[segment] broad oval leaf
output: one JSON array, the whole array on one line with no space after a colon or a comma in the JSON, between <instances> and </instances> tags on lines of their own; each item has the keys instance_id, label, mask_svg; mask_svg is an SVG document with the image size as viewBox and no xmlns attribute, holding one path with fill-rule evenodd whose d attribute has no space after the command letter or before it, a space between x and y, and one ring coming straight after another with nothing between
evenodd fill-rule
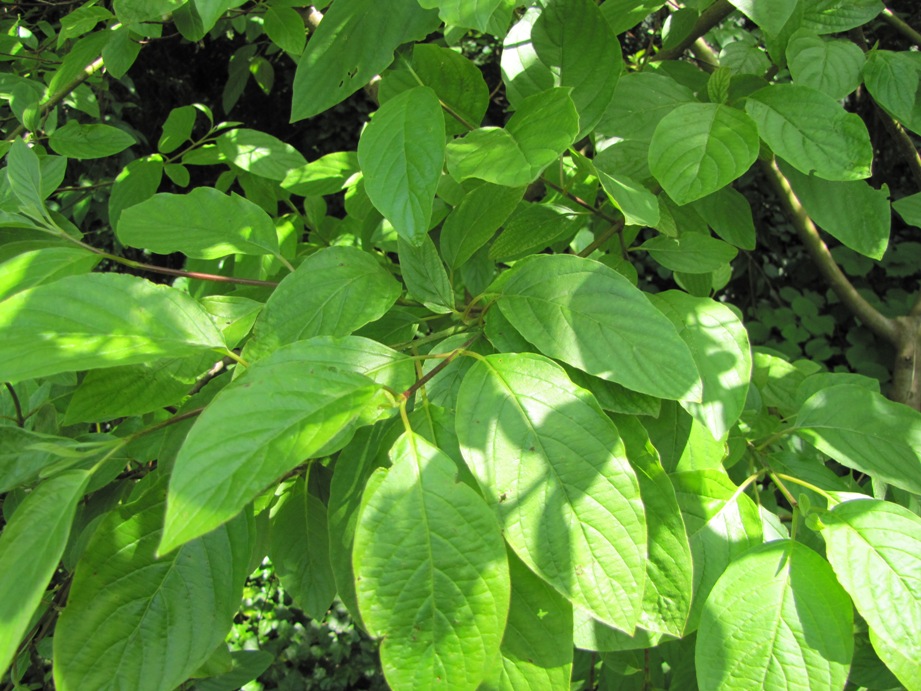
<instances>
[{"instance_id":1,"label":"broad oval leaf","mask_svg":"<svg viewBox=\"0 0 921 691\"><path fill-rule=\"evenodd\" d=\"M4 565L0 579L0 675L4 674L14 658L20 641L27 631L32 617L39 605L67 544L76 508L90 479L90 473L82 470L70 470L40 483L23 501L8 520L0 537L0 562Z\"/></svg>"},{"instance_id":2,"label":"broad oval leaf","mask_svg":"<svg viewBox=\"0 0 921 691\"><path fill-rule=\"evenodd\" d=\"M841 105L830 96L810 87L790 84L775 84L758 91L748 97L745 104L746 111L756 123L760 136L775 153L801 172L808 175L812 173L827 180L855 180L870 177L873 149L866 126L858 115L845 111Z\"/></svg>"},{"instance_id":3,"label":"broad oval leaf","mask_svg":"<svg viewBox=\"0 0 921 691\"><path fill-rule=\"evenodd\" d=\"M861 180L847 181L827 181L812 175L807 176L782 161L778 161L780 168L794 192L813 221L831 235L856 252L878 260L882 259L889 243L891 215L887 185L878 190Z\"/></svg>"},{"instance_id":4,"label":"broad oval leaf","mask_svg":"<svg viewBox=\"0 0 921 691\"><path fill-rule=\"evenodd\" d=\"M596 166L597 174L605 193L615 206L623 212L625 224L655 227L659 222L659 208L656 196L649 189L625 175L616 173L610 174Z\"/></svg>"},{"instance_id":5,"label":"broad oval leaf","mask_svg":"<svg viewBox=\"0 0 921 691\"><path fill-rule=\"evenodd\" d=\"M350 180L354 180L356 175L360 170L356 151L349 151L330 153L299 168L289 170L281 183L281 187L296 195L307 196L319 196L337 193L345 188Z\"/></svg>"},{"instance_id":6,"label":"broad oval leaf","mask_svg":"<svg viewBox=\"0 0 921 691\"><path fill-rule=\"evenodd\" d=\"M860 47L849 40L826 40L809 33L797 34L787 45L786 54L789 67L795 83L812 87L827 94L837 100L843 99L857 88L861 81L861 73L865 60L864 54Z\"/></svg>"},{"instance_id":7,"label":"broad oval leaf","mask_svg":"<svg viewBox=\"0 0 921 691\"><path fill-rule=\"evenodd\" d=\"M102 158L114 155L135 144L135 138L127 132L114 126L102 124L81 124L74 120L69 120L65 125L55 130L49 138L48 143L51 149L60 155L69 158L81 160Z\"/></svg>"},{"instance_id":8,"label":"broad oval leaf","mask_svg":"<svg viewBox=\"0 0 921 691\"><path fill-rule=\"evenodd\" d=\"M673 200L682 205L708 195L727 185L747 171L757 158L759 148L758 131L751 119L743 111L721 104L690 103L679 106L666 115L657 126L650 142L648 158L650 171Z\"/></svg>"},{"instance_id":9,"label":"broad oval leaf","mask_svg":"<svg viewBox=\"0 0 921 691\"><path fill-rule=\"evenodd\" d=\"M917 636L921 626L921 520L917 515L894 503L877 500L861 499L840 503L821 517L828 558L839 580L870 627L871 640L877 653L906 687L913 691L921 687L921 668L916 664L921 657L921 639Z\"/></svg>"},{"instance_id":10,"label":"broad oval leaf","mask_svg":"<svg viewBox=\"0 0 921 691\"><path fill-rule=\"evenodd\" d=\"M57 690L65 691L133 689L139 691L169 691L181 683L205 661L227 634L240 601L253 546L252 522L243 517L187 545L172 554L157 559L156 552L162 529L165 480L157 478L137 500L108 514L99 524L77 567L67 603L58 620L54 640L54 679Z\"/></svg>"},{"instance_id":11,"label":"broad oval leaf","mask_svg":"<svg viewBox=\"0 0 921 691\"><path fill-rule=\"evenodd\" d=\"M429 230L435 193L445 160L445 133L444 120L437 96L431 88L420 86L402 93L382 105L362 133L358 147L358 159L364 176L365 190L374 205L406 241L418 245Z\"/></svg>"},{"instance_id":12,"label":"broad oval leaf","mask_svg":"<svg viewBox=\"0 0 921 691\"><path fill-rule=\"evenodd\" d=\"M501 283L496 305L520 333L546 355L559 359L584 371L640 392L671 399L684 399L699 384L699 376L690 351L669 320L651 304L644 294L621 275L603 264L571 255L538 255L518 262Z\"/></svg>"},{"instance_id":13,"label":"broad oval leaf","mask_svg":"<svg viewBox=\"0 0 921 691\"><path fill-rule=\"evenodd\" d=\"M388 683L394 690L428 688L440 685L453 689L476 689L496 661L509 606L510 584L505 550L496 520L481 497L467 485L456 481L457 468L453 460L421 437L409 431L399 438L391 451L392 468L376 471L384 477L364 498L355 537L353 562L357 580L357 594L363 620L373 634L382 637L381 660Z\"/></svg>"},{"instance_id":14,"label":"broad oval leaf","mask_svg":"<svg viewBox=\"0 0 921 691\"><path fill-rule=\"evenodd\" d=\"M437 7L441 19L445 24L465 28L474 28L481 32L488 32L491 17L500 7L507 4L506 0L419 0L421 7L432 9Z\"/></svg>"},{"instance_id":15,"label":"broad oval leaf","mask_svg":"<svg viewBox=\"0 0 921 691\"><path fill-rule=\"evenodd\" d=\"M395 49L405 42L422 39L438 26L438 16L436 12L421 8L417 0L395 0L386 4L375 0L354 0L334 3L324 14L323 19L311 37L298 63L293 85L291 122L316 115L330 108L361 88L391 63Z\"/></svg>"},{"instance_id":16,"label":"broad oval leaf","mask_svg":"<svg viewBox=\"0 0 921 691\"><path fill-rule=\"evenodd\" d=\"M884 109L908 128L917 133L921 131L921 101L918 97L918 91L921 86L921 60L917 54L909 51L895 51L875 50L869 54L863 72L863 76L867 89L873 97Z\"/></svg>"},{"instance_id":17,"label":"broad oval leaf","mask_svg":"<svg viewBox=\"0 0 921 691\"><path fill-rule=\"evenodd\" d=\"M495 232L509 217L515 210L522 198L525 189L487 183L483 183L468 192L447 217L443 224L439 240L442 255L449 266L454 269L461 266L492 238Z\"/></svg>"},{"instance_id":18,"label":"broad oval leaf","mask_svg":"<svg viewBox=\"0 0 921 691\"><path fill-rule=\"evenodd\" d=\"M508 543L525 564L570 600L589 611L600 620L630 633L637 626L645 585L646 527L637 479L626 458L618 432L589 393L571 383L562 368L538 354L502 354L483 357L465 374L457 401L457 432L462 452L489 503L497 513Z\"/></svg>"},{"instance_id":19,"label":"broad oval leaf","mask_svg":"<svg viewBox=\"0 0 921 691\"><path fill-rule=\"evenodd\" d=\"M171 478L164 532L160 549L163 554L229 520L271 483L310 457L334 452L348 442L357 427L389 415L393 410L392 399L370 375L376 370L398 368L407 361L393 350L383 364L378 350L389 350L374 343L369 357L364 357L366 339L351 337L336 342L324 337L290 344L251 366L244 374L220 392L196 421L177 456Z\"/></svg>"},{"instance_id":20,"label":"broad oval leaf","mask_svg":"<svg viewBox=\"0 0 921 691\"><path fill-rule=\"evenodd\" d=\"M351 247L331 247L319 251L305 259L294 272L285 277L274 291L253 326L253 336L244 349L244 357L250 361L260 358L285 344L319 335L344 336L383 316L400 295L400 285L372 255Z\"/></svg>"},{"instance_id":21,"label":"broad oval leaf","mask_svg":"<svg viewBox=\"0 0 921 691\"><path fill-rule=\"evenodd\" d=\"M652 303L670 319L690 349L701 376L700 402L692 401L682 402L682 406L709 429L715 439L724 439L740 416L746 402L752 367L752 360L748 335L741 321L730 308L709 298L696 298L680 291L667 291L650 296Z\"/></svg>"},{"instance_id":22,"label":"broad oval leaf","mask_svg":"<svg viewBox=\"0 0 921 691\"><path fill-rule=\"evenodd\" d=\"M756 245L756 235L751 204L741 193L731 187L726 187L713 194L694 202L692 207L721 239L740 249L753 250Z\"/></svg>"},{"instance_id":23,"label":"broad oval leaf","mask_svg":"<svg viewBox=\"0 0 921 691\"><path fill-rule=\"evenodd\" d=\"M213 259L236 253L255 255L280 255L278 237L271 217L262 208L237 194L227 195L211 187L199 187L187 194L161 193L121 211L117 232L120 241L128 246L144 248L159 254L181 252L192 258Z\"/></svg>"},{"instance_id":24,"label":"broad oval leaf","mask_svg":"<svg viewBox=\"0 0 921 691\"><path fill-rule=\"evenodd\" d=\"M853 651L853 611L848 595L838 582L828 562L803 544L786 540L776 540L753 548L730 564L709 595L702 614L696 645L697 678L701 691L747 691L755 686L766 689L791 688L791 680L795 680L796 688L820 691L843 689L847 680Z\"/></svg>"},{"instance_id":25,"label":"broad oval leaf","mask_svg":"<svg viewBox=\"0 0 921 691\"><path fill-rule=\"evenodd\" d=\"M658 235L644 242L639 248L648 251L653 258L664 267L671 270L690 274L709 273L728 265L736 256L738 252L734 246L705 234L694 232L686 232L677 237L669 237L665 235Z\"/></svg>"},{"instance_id":26,"label":"broad oval leaf","mask_svg":"<svg viewBox=\"0 0 921 691\"><path fill-rule=\"evenodd\" d=\"M225 341L205 311L190 295L131 276L112 274L86 274L65 278L20 292L0 303L0 380L13 383L26 379L79 370L142 363L159 357L185 355L208 349L223 350Z\"/></svg>"},{"instance_id":27,"label":"broad oval leaf","mask_svg":"<svg viewBox=\"0 0 921 691\"><path fill-rule=\"evenodd\" d=\"M280 182L285 179L288 173L307 164L306 158L292 146L269 134L256 130L244 128L238 128L222 133L215 141L218 151L224 155L226 161L252 174Z\"/></svg>"},{"instance_id":28,"label":"broad oval leaf","mask_svg":"<svg viewBox=\"0 0 921 691\"><path fill-rule=\"evenodd\" d=\"M531 31L531 41L538 57L554 75L556 86L572 87L571 96L579 115L579 138L586 136L598 123L611 100L624 63L618 41L598 7L592 0L553 0L545 4Z\"/></svg>"},{"instance_id":29,"label":"broad oval leaf","mask_svg":"<svg viewBox=\"0 0 921 691\"><path fill-rule=\"evenodd\" d=\"M843 385L830 387L819 391L810 397L799 410L794 427L796 434L821 451L844 465L916 494L921 494L921 414L905 405L891 401L879 394L859 386Z\"/></svg>"}]
</instances>

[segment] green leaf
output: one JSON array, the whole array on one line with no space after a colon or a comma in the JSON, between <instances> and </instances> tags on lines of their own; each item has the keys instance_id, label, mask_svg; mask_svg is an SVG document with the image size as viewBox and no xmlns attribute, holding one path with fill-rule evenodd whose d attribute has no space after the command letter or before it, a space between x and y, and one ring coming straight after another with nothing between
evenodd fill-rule
<instances>
[{"instance_id":1,"label":"green leaf","mask_svg":"<svg viewBox=\"0 0 921 691\"><path fill-rule=\"evenodd\" d=\"M921 62L916 55L907 51L898 52L875 50L868 55L863 71L864 83L876 102L908 128L917 133L921 132Z\"/></svg>"},{"instance_id":2,"label":"green leaf","mask_svg":"<svg viewBox=\"0 0 921 691\"><path fill-rule=\"evenodd\" d=\"M758 131L751 119L740 110L720 104L689 103L679 106L663 117L657 126L650 142L648 158L650 170L671 198L680 205L706 196L727 185L747 171L757 158L759 148Z\"/></svg>"},{"instance_id":3,"label":"green leaf","mask_svg":"<svg viewBox=\"0 0 921 691\"><path fill-rule=\"evenodd\" d=\"M511 691L523 689L548 689L567 688L570 682L573 658L573 610L571 604L543 580L535 574L510 550L508 556L511 581L511 597L507 623L501 645L501 669L498 683L486 683L481 687L484 691L493 689Z\"/></svg>"},{"instance_id":4,"label":"green leaf","mask_svg":"<svg viewBox=\"0 0 921 691\"><path fill-rule=\"evenodd\" d=\"M659 222L659 208L656 196L644 186L625 175L616 173L610 174L596 167L597 175L606 194L612 203L624 214L625 224L655 227Z\"/></svg>"},{"instance_id":5,"label":"green leaf","mask_svg":"<svg viewBox=\"0 0 921 691\"><path fill-rule=\"evenodd\" d=\"M378 262L372 255L350 247L330 247L317 252L302 262L296 271L286 276L272 294L254 324L254 334L244 350L244 356L249 360L255 360L285 344L319 335L344 336L381 317L391 308L401 293L400 285Z\"/></svg>"},{"instance_id":6,"label":"green leaf","mask_svg":"<svg viewBox=\"0 0 921 691\"><path fill-rule=\"evenodd\" d=\"M531 38L533 27L540 15L542 9L536 5L527 9L519 20L508 31L503 42L500 60L500 65L507 98L511 104L517 104L527 97L551 88L555 85L554 74L540 60L532 43Z\"/></svg>"},{"instance_id":7,"label":"green leaf","mask_svg":"<svg viewBox=\"0 0 921 691\"><path fill-rule=\"evenodd\" d=\"M140 363L158 357L183 355L211 349L220 350L224 348L223 338L201 306L185 293L132 276L111 274L86 274L65 278L18 293L0 303L0 380L14 383L22 380L76 370Z\"/></svg>"},{"instance_id":8,"label":"green leaf","mask_svg":"<svg viewBox=\"0 0 921 691\"><path fill-rule=\"evenodd\" d=\"M682 406L709 429L715 439L724 439L740 416L745 405L752 368L752 359L747 331L735 312L725 305L708 298L696 298L680 291L670 290L650 296L651 303L670 319L690 350L701 376L701 391L697 392L700 401L682 401Z\"/></svg>"},{"instance_id":9,"label":"green leaf","mask_svg":"<svg viewBox=\"0 0 921 691\"><path fill-rule=\"evenodd\" d=\"M390 383L407 360L383 346L355 337L342 339L318 338L290 344L249 367L245 374L221 391L196 421L179 452L171 478L168 506L160 552L164 554L228 521L267 486L308 458L331 453L348 443L356 428L394 413L393 402L372 375Z\"/></svg>"},{"instance_id":10,"label":"green leaf","mask_svg":"<svg viewBox=\"0 0 921 691\"><path fill-rule=\"evenodd\" d=\"M110 125L98 124L83 125L71 119L63 126L55 130L50 137L48 143L51 149L60 155L79 160L102 158L115 155L136 143L134 137L125 131Z\"/></svg>"},{"instance_id":11,"label":"green leaf","mask_svg":"<svg viewBox=\"0 0 921 691\"><path fill-rule=\"evenodd\" d=\"M636 472L647 523L647 538L646 585L639 625L644 630L681 637L689 614L693 589L692 555L687 533L673 485L666 474L643 426L635 416L618 416L615 420L632 466Z\"/></svg>"},{"instance_id":12,"label":"green leaf","mask_svg":"<svg viewBox=\"0 0 921 691\"><path fill-rule=\"evenodd\" d=\"M188 105L172 109L162 127L162 133L158 141L157 147L159 152L166 154L172 153L190 139L198 111L194 106Z\"/></svg>"},{"instance_id":13,"label":"green leaf","mask_svg":"<svg viewBox=\"0 0 921 691\"><path fill-rule=\"evenodd\" d=\"M812 689L843 689L847 680L853 649L853 610L847 594L838 582L829 564L805 545L787 540L778 540L755 547L730 564L712 590L703 610L696 645L697 680L701 691L749 691L754 679L762 689L791 688L791 679L798 687Z\"/></svg>"},{"instance_id":14,"label":"green leaf","mask_svg":"<svg viewBox=\"0 0 921 691\"><path fill-rule=\"evenodd\" d=\"M327 522L327 508L319 499L307 490L302 476L272 510L271 523L271 539L268 550L270 558L283 587L298 607L313 619L322 621L336 594L336 586L330 562L330 550Z\"/></svg>"},{"instance_id":15,"label":"green leaf","mask_svg":"<svg viewBox=\"0 0 921 691\"><path fill-rule=\"evenodd\" d=\"M50 217L44 203L45 196L42 192L42 173L39 158L23 139L16 138L7 155L6 177L9 187L20 203L20 211L34 219L40 221Z\"/></svg>"},{"instance_id":16,"label":"green leaf","mask_svg":"<svg viewBox=\"0 0 921 691\"><path fill-rule=\"evenodd\" d=\"M128 71L134 63L138 56L142 47L139 41L134 39L128 26L123 25L109 30L111 35L102 50L102 56L107 73L116 79L121 79Z\"/></svg>"},{"instance_id":17,"label":"green leaf","mask_svg":"<svg viewBox=\"0 0 921 691\"><path fill-rule=\"evenodd\" d=\"M358 159L364 175L365 189L373 204L395 228L398 234L410 243L418 245L430 227L433 202L444 163L445 141L444 118L435 92L427 87L418 87L402 93L382 105L361 135L358 147Z\"/></svg>"},{"instance_id":18,"label":"green leaf","mask_svg":"<svg viewBox=\"0 0 921 691\"><path fill-rule=\"evenodd\" d=\"M666 3L662 0L607 0L600 7L603 15L611 28L612 32L616 35L634 27L649 15L657 11Z\"/></svg>"},{"instance_id":19,"label":"green leaf","mask_svg":"<svg viewBox=\"0 0 921 691\"><path fill-rule=\"evenodd\" d=\"M354 537L364 491L372 491L368 483L372 477L381 478L373 474L376 469L386 465L386 460L381 452L386 431L385 422L370 427L364 427L358 430L351 442L340 451L333 468L327 516L329 539L329 557L337 588L337 594L354 618L360 622L360 613L358 607L352 558Z\"/></svg>"},{"instance_id":20,"label":"green leaf","mask_svg":"<svg viewBox=\"0 0 921 691\"><path fill-rule=\"evenodd\" d=\"M281 187L294 194L302 196L317 196L334 194L343 190L360 170L358 160L357 153L352 151L330 153L299 168L289 170L281 183Z\"/></svg>"},{"instance_id":21,"label":"green leaf","mask_svg":"<svg viewBox=\"0 0 921 691\"><path fill-rule=\"evenodd\" d=\"M403 43L422 39L439 25L437 13L422 9L417 0L397 0L383 4L375 0L352 0L348 2L335 2L324 14L323 20L311 37L298 63L293 85L291 122L295 122L318 114L330 108L354 93L387 67L392 62L395 49Z\"/></svg>"},{"instance_id":22,"label":"green leaf","mask_svg":"<svg viewBox=\"0 0 921 691\"><path fill-rule=\"evenodd\" d=\"M388 72L379 87L379 99L382 104L404 91L422 85L432 88L445 108L446 131L449 135L466 133L469 129L480 124L489 104L489 89L478 66L456 51L433 44L418 44L413 47L411 61L402 58L395 68Z\"/></svg>"},{"instance_id":23,"label":"green leaf","mask_svg":"<svg viewBox=\"0 0 921 691\"><path fill-rule=\"evenodd\" d=\"M837 100L841 100L851 93L861 84L861 72L865 62L864 52L857 45L849 40L826 40L807 32L801 34L797 32L787 45L786 52L787 61L795 83L811 87L823 92Z\"/></svg>"},{"instance_id":24,"label":"green leaf","mask_svg":"<svg viewBox=\"0 0 921 691\"><path fill-rule=\"evenodd\" d=\"M270 40L281 49L293 55L298 56L303 52L306 42L306 30L303 18L293 8L280 5L273 5L268 8L264 17L263 27Z\"/></svg>"},{"instance_id":25,"label":"green leaf","mask_svg":"<svg viewBox=\"0 0 921 691\"><path fill-rule=\"evenodd\" d=\"M916 494L921 493L921 414L905 405L890 401L879 394L860 386L844 385L830 387L817 392L805 402L799 412L793 429L797 434L822 452L846 466L871 475L878 479Z\"/></svg>"},{"instance_id":26,"label":"green leaf","mask_svg":"<svg viewBox=\"0 0 921 691\"><path fill-rule=\"evenodd\" d=\"M481 497L467 485L456 482L456 464L440 450L410 431L401 436L390 452L392 467L383 473L384 478L364 499L356 533L353 559L362 618L372 634L383 638L380 652L383 669L389 685L395 689L429 688L440 683L451 689L476 689L496 660L507 615L510 589L505 549L496 521Z\"/></svg>"},{"instance_id":27,"label":"green leaf","mask_svg":"<svg viewBox=\"0 0 921 691\"><path fill-rule=\"evenodd\" d=\"M245 128L239 128L222 133L215 141L219 152L224 156L226 161L250 173L276 181L283 181L291 171L307 165L306 159L292 146L267 133Z\"/></svg>"},{"instance_id":28,"label":"green leaf","mask_svg":"<svg viewBox=\"0 0 921 691\"><path fill-rule=\"evenodd\" d=\"M83 379L71 398L66 410L64 423L68 425L83 422L102 422L120 417L146 414L166 406L178 404L192 388L198 378L214 366L217 356L209 352L185 358L166 358L138 364L91 371Z\"/></svg>"},{"instance_id":29,"label":"green leaf","mask_svg":"<svg viewBox=\"0 0 921 691\"><path fill-rule=\"evenodd\" d=\"M758 508L746 494L740 492L723 470L709 469L677 472L670 475L687 528L693 560L694 593L685 635L697 629L704 606L712 589L729 564L750 548L762 543L762 523Z\"/></svg>"},{"instance_id":30,"label":"green leaf","mask_svg":"<svg viewBox=\"0 0 921 691\"><path fill-rule=\"evenodd\" d=\"M573 236L584 223L584 219L570 207L558 204L521 202L503 225L503 229L489 248L489 257L498 261L507 261L521 258L529 254L541 251L552 244Z\"/></svg>"},{"instance_id":31,"label":"green leaf","mask_svg":"<svg viewBox=\"0 0 921 691\"><path fill-rule=\"evenodd\" d=\"M888 198L888 187L884 185L880 190L872 188L866 181L858 180L833 182L811 175L804 175L793 167L779 161L779 166L794 192L811 218L824 230L855 251L878 260L882 259L889 242L891 215Z\"/></svg>"},{"instance_id":32,"label":"green leaf","mask_svg":"<svg viewBox=\"0 0 921 691\"><path fill-rule=\"evenodd\" d=\"M188 0L113 0L113 10L121 22L128 25L152 20L160 20L186 3Z\"/></svg>"},{"instance_id":33,"label":"green leaf","mask_svg":"<svg viewBox=\"0 0 921 691\"><path fill-rule=\"evenodd\" d=\"M520 333L546 355L559 359L584 371L640 392L663 398L682 399L698 386L699 376L690 352L667 317L653 307L645 295L620 274L600 263L570 255L538 255L518 262L502 283L496 305Z\"/></svg>"},{"instance_id":34,"label":"green leaf","mask_svg":"<svg viewBox=\"0 0 921 691\"><path fill-rule=\"evenodd\" d=\"M870 177L873 149L866 126L858 115L845 111L841 105L830 96L810 87L790 84L775 84L760 90L747 97L745 108L757 125L760 136L775 153L805 175L813 174L827 180L855 180Z\"/></svg>"},{"instance_id":35,"label":"green leaf","mask_svg":"<svg viewBox=\"0 0 921 691\"><path fill-rule=\"evenodd\" d=\"M19 643L28 630L31 619L39 605L67 544L76 509L90 478L90 473L82 470L70 470L42 482L26 497L7 521L0 536L0 558L4 566L0 584L0 675L4 674L14 659Z\"/></svg>"},{"instance_id":36,"label":"green leaf","mask_svg":"<svg viewBox=\"0 0 921 691\"><path fill-rule=\"evenodd\" d=\"M519 104L515 113L504 128L488 127L477 129L447 145L447 166L452 176L459 181L471 178L482 179L496 184L516 187L528 184L534 180L574 142L578 133L578 115L567 88L553 88L528 97Z\"/></svg>"},{"instance_id":37,"label":"green leaf","mask_svg":"<svg viewBox=\"0 0 921 691\"><path fill-rule=\"evenodd\" d=\"M667 269L691 274L706 273L718 270L733 260L737 254L736 248L718 239L697 232L686 232L677 237L668 237L664 235L658 235L644 242L639 248L648 251L657 262Z\"/></svg>"},{"instance_id":38,"label":"green leaf","mask_svg":"<svg viewBox=\"0 0 921 691\"><path fill-rule=\"evenodd\" d=\"M766 32L775 35L780 33L793 14L799 0L775 0L769 3L764 3L757 0L730 0L731 4Z\"/></svg>"},{"instance_id":39,"label":"green leaf","mask_svg":"<svg viewBox=\"0 0 921 691\"><path fill-rule=\"evenodd\" d=\"M916 663L921 657L921 641L917 636L921 622L921 585L917 576L921 571L921 518L902 507L889 502L868 499L850 501L839 504L831 511L821 515L828 558L841 584L851 597L858 611L868 623L874 648L882 660L911 691L921 688L921 670Z\"/></svg>"},{"instance_id":40,"label":"green leaf","mask_svg":"<svg viewBox=\"0 0 921 691\"><path fill-rule=\"evenodd\" d=\"M119 240L128 246L141 247L160 254L181 252L192 258L215 259L231 254L270 255L278 256L280 252L274 223L269 215L257 205L236 194L226 195L212 187L196 187L192 192L185 194L160 193L121 212L117 232Z\"/></svg>"},{"instance_id":41,"label":"green leaf","mask_svg":"<svg viewBox=\"0 0 921 691\"><path fill-rule=\"evenodd\" d=\"M597 125L611 100L623 66L623 59L617 38L608 25L596 3L591 0L552 0L545 4L531 31L531 41L538 58L554 74L554 86L571 87L570 95L579 115L579 133L577 139L584 137Z\"/></svg>"},{"instance_id":42,"label":"green leaf","mask_svg":"<svg viewBox=\"0 0 921 691\"><path fill-rule=\"evenodd\" d=\"M132 161L122 169L116 177L110 193L108 205L109 223L117 231L122 212L127 208L148 200L156 194L161 182L164 169L163 158L157 154L136 159ZM172 225L176 225L174 217Z\"/></svg>"},{"instance_id":43,"label":"green leaf","mask_svg":"<svg viewBox=\"0 0 921 691\"><path fill-rule=\"evenodd\" d=\"M488 32L491 17L499 8L505 4L505 0L419 0L419 4L426 9L438 9L440 18L445 24L463 28L472 28L482 32Z\"/></svg>"},{"instance_id":44,"label":"green leaf","mask_svg":"<svg viewBox=\"0 0 921 691\"><path fill-rule=\"evenodd\" d=\"M88 273L102 260L101 256L78 247L45 247L20 253L9 259L0 263L0 300L32 287L53 282L63 277Z\"/></svg>"},{"instance_id":45,"label":"green leaf","mask_svg":"<svg viewBox=\"0 0 921 691\"><path fill-rule=\"evenodd\" d=\"M820 1L803 3L803 14L802 25L804 29L821 34L844 32L863 25L875 18L884 8L884 4L878 0L818 0Z\"/></svg>"},{"instance_id":46,"label":"green leaf","mask_svg":"<svg viewBox=\"0 0 921 691\"><path fill-rule=\"evenodd\" d=\"M921 228L921 192L893 201L892 207L903 219L908 224L916 227Z\"/></svg>"},{"instance_id":47,"label":"green leaf","mask_svg":"<svg viewBox=\"0 0 921 691\"><path fill-rule=\"evenodd\" d=\"M741 249L754 250L756 245L756 235L751 204L741 193L731 187L724 188L693 203L692 207L706 222L719 237L730 244Z\"/></svg>"},{"instance_id":48,"label":"green leaf","mask_svg":"<svg viewBox=\"0 0 921 691\"><path fill-rule=\"evenodd\" d=\"M645 583L646 528L637 479L626 458L617 430L588 392L573 385L559 366L537 354L500 354L483 357L465 375L457 402L457 432L462 452L489 503L498 515L506 540L523 562L562 594L603 622L629 632L638 624Z\"/></svg>"},{"instance_id":49,"label":"green leaf","mask_svg":"<svg viewBox=\"0 0 921 691\"><path fill-rule=\"evenodd\" d=\"M408 289L409 294L424 304L433 311L446 314L454 311L454 292L437 249L429 236L425 235L422 239L422 244L415 246L401 238L397 239L401 273Z\"/></svg>"},{"instance_id":50,"label":"green leaf","mask_svg":"<svg viewBox=\"0 0 921 691\"><path fill-rule=\"evenodd\" d=\"M524 188L490 184L486 182L470 190L448 216L442 225L439 240L442 255L449 266L453 269L459 268L489 241L502 224L506 221L518 205L524 192Z\"/></svg>"},{"instance_id":51,"label":"green leaf","mask_svg":"<svg viewBox=\"0 0 921 691\"><path fill-rule=\"evenodd\" d=\"M605 112L596 129L605 136L644 142L650 142L660 121L679 106L696 102L694 92L666 74L645 71L626 74L618 81L613 100Z\"/></svg>"},{"instance_id":52,"label":"green leaf","mask_svg":"<svg viewBox=\"0 0 921 691\"><path fill-rule=\"evenodd\" d=\"M154 477L155 483L135 501L108 514L98 525L76 569L67 604L58 620L54 640L54 682L60 691L129 688L139 691L167 691L174 688L205 662L227 633L239 603L253 546L252 521L241 518L161 559L155 555L162 528L165 481Z\"/></svg>"}]
</instances>

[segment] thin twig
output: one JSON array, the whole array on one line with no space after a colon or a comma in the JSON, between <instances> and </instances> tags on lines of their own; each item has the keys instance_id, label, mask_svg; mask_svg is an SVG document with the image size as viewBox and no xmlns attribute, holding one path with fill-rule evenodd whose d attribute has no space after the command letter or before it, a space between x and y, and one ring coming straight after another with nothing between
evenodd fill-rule
<instances>
[{"instance_id":1,"label":"thin twig","mask_svg":"<svg viewBox=\"0 0 921 691\"><path fill-rule=\"evenodd\" d=\"M426 374L418 379L415 383L402 393L401 395L404 400L408 400L421 388L429 381L448 366L453 360L480 337L480 334L476 334L446 356L442 361Z\"/></svg>"},{"instance_id":2,"label":"thin twig","mask_svg":"<svg viewBox=\"0 0 921 691\"><path fill-rule=\"evenodd\" d=\"M734 11L735 7L727 0L718 0L702 13L688 35L677 44L668 49L661 51L650 59L652 61L659 61L675 59L679 57L699 39Z\"/></svg>"}]
</instances>

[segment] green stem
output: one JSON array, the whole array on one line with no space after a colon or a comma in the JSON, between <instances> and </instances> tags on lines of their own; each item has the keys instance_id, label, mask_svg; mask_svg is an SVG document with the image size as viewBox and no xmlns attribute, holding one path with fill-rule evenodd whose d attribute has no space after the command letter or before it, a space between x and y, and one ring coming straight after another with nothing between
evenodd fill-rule
<instances>
[{"instance_id":1,"label":"green stem","mask_svg":"<svg viewBox=\"0 0 921 691\"><path fill-rule=\"evenodd\" d=\"M479 338L480 334L476 334L463 344L446 355L442 361L426 374L421 377L411 386L401 394L404 400L408 400L429 381L443 370L460 354L468 348Z\"/></svg>"},{"instance_id":2,"label":"green stem","mask_svg":"<svg viewBox=\"0 0 921 691\"><path fill-rule=\"evenodd\" d=\"M203 411L205 407L201 407L176 415L173 417L132 434L125 438L126 444L142 437L183 421L200 415Z\"/></svg>"},{"instance_id":3,"label":"green stem","mask_svg":"<svg viewBox=\"0 0 921 691\"><path fill-rule=\"evenodd\" d=\"M24 427L25 419L18 396L13 386L8 382L3 383L11 395L15 411L17 426L21 428Z\"/></svg>"},{"instance_id":4,"label":"green stem","mask_svg":"<svg viewBox=\"0 0 921 691\"><path fill-rule=\"evenodd\" d=\"M814 492L822 496L828 501L830 506L838 503L838 499L826 491L808 482L787 474L771 472L770 475L771 479L775 482L793 506L797 505L795 501L786 489L783 483L779 482L779 478L801 486Z\"/></svg>"},{"instance_id":5,"label":"green stem","mask_svg":"<svg viewBox=\"0 0 921 691\"><path fill-rule=\"evenodd\" d=\"M882 12L880 16L891 26L918 45L921 46L921 33L913 28L903 20L893 13L890 9L886 8Z\"/></svg>"}]
</instances>

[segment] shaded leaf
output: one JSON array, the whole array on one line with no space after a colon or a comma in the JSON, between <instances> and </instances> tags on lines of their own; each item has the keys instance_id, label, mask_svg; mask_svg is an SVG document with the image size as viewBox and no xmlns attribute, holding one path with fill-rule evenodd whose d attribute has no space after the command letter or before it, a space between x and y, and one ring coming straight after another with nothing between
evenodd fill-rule
<instances>
[{"instance_id":1,"label":"shaded leaf","mask_svg":"<svg viewBox=\"0 0 921 691\"><path fill-rule=\"evenodd\" d=\"M487 500L498 515L507 542L526 565L574 603L592 612L599 620L631 632L638 621L644 589L646 528L636 476L628 463L617 431L588 392L573 385L559 366L541 356L530 354L499 354L480 359L465 375L457 402L457 432L462 451Z\"/></svg>"}]
</instances>

